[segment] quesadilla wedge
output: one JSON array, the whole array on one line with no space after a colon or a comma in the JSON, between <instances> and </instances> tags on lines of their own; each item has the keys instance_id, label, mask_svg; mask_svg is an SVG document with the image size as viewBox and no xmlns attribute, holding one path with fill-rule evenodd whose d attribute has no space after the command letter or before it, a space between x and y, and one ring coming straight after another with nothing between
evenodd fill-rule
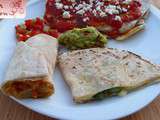
<instances>
[{"instance_id":1,"label":"quesadilla wedge","mask_svg":"<svg viewBox=\"0 0 160 120\"><path fill-rule=\"evenodd\" d=\"M92 49L88 49L80 50L64 53L60 55L58 60L60 68L64 77L64 79L70 88L75 102L79 103L83 103L88 101L102 99L109 96L125 95L128 92L152 83L159 82L160 80L160 66L158 65L153 64L150 62L133 53L127 51L108 48L90 48Z\"/></svg>"},{"instance_id":2,"label":"quesadilla wedge","mask_svg":"<svg viewBox=\"0 0 160 120\"><path fill-rule=\"evenodd\" d=\"M15 52L9 64L8 69L6 73L5 79L2 84L1 88L4 94L18 98L42 98L47 97L54 93L54 86L52 78L52 76L54 69L56 61L58 45L57 39L54 38L48 35L42 34L40 34L30 38L25 42L18 42L17 45Z\"/></svg>"}]
</instances>

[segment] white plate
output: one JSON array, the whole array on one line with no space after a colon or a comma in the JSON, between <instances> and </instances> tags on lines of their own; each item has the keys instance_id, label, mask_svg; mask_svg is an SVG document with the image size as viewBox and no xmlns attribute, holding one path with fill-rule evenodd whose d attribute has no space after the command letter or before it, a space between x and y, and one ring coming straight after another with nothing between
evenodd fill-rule
<instances>
[{"instance_id":1,"label":"white plate","mask_svg":"<svg viewBox=\"0 0 160 120\"><path fill-rule=\"evenodd\" d=\"M33 110L51 117L73 120L104 120L120 118L135 112L139 110L148 104L156 98L160 92L160 84L150 86L132 93L124 97L115 97L107 99L102 101L78 105L73 102L71 94L67 86L64 82L60 73L57 68L54 77L56 93L47 99L33 100L16 100L21 104ZM160 39L159 41L160 33L160 12L153 6L151 6L151 14L149 18L146 22L146 27L145 31L138 34L133 37L129 38L129 40L123 42L109 41L108 46L123 49L129 50L134 52L157 63L160 63ZM14 26L25 21L22 19L11 19L9 20L4 20L0 22L0 36L1 34L0 43L0 80L3 80L6 69L6 67L9 62L15 48L16 44L15 31ZM45 8L45 1L40 0L40 1L33 4L30 4L27 10L27 15L26 19L30 18L34 18L38 16L43 16Z\"/></svg>"}]
</instances>

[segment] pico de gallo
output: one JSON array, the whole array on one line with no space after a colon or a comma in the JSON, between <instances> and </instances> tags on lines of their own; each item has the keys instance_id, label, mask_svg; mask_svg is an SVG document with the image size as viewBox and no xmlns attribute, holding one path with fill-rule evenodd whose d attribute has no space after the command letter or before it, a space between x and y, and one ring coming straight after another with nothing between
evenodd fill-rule
<instances>
[{"instance_id":1,"label":"pico de gallo","mask_svg":"<svg viewBox=\"0 0 160 120\"><path fill-rule=\"evenodd\" d=\"M50 35L56 38L59 36L59 32L57 30L53 29L46 25L43 19L37 18L35 19L29 19L24 22L24 24L18 25L15 27L16 31L16 36L18 41L25 41L29 38L33 36L38 34L43 33Z\"/></svg>"},{"instance_id":2,"label":"pico de gallo","mask_svg":"<svg viewBox=\"0 0 160 120\"><path fill-rule=\"evenodd\" d=\"M53 28L59 30L57 31L63 32L69 30L70 30L76 27L80 27L93 26L97 28L101 27L106 30L101 31L111 38L115 38L120 35L123 34L120 29L127 23L140 19L143 15L142 8L142 4L140 0L47 0L46 9L45 15L44 18L47 24ZM126 32L130 31L128 30L129 31L124 31Z\"/></svg>"}]
</instances>

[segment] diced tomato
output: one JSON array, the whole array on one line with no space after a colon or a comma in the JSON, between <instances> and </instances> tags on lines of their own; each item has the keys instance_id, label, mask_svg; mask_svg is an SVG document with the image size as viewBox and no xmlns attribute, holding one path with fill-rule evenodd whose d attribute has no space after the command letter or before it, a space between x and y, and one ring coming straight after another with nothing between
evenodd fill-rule
<instances>
[{"instance_id":1,"label":"diced tomato","mask_svg":"<svg viewBox=\"0 0 160 120\"><path fill-rule=\"evenodd\" d=\"M140 7L141 5L141 3L137 1L133 1L135 2L131 2L130 7L131 10L134 10Z\"/></svg>"},{"instance_id":2,"label":"diced tomato","mask_svg":"<svg viewBox=\"0 0 160 120\"><path fill-rule=\"evenodd\" d=\"M26 19L25 24L28 29L31 29L34 25L34 21L31 19L27 20Z\"/></svg>"},{"instance_id":3,"label":"diced tomato","mask_svg":"<svg viewBox=\"0 0 160 120\"><path fill-rule=\"evenodd\" d=\"M56 30L50 30L49 29L48 34L56 38L60 37L59 36L59 32Z\"/></svg>"},{"instance_id":4,"label":"diced tomato","mask_svg":"<svg viewBox=\"0 0 160 120\"><path fill-rule=\"evenodd\" d=\"M26 20L24 24L20 25L18 25L15 27L16 31L16 33L18 41L25 41L29 38L33 36L38 34L43 33L50 35L57 38L59 35L58 31L50 28L50 27L45 24L44 20L43 20L39 18L35 18L37 19L32 19ZM47 29L44 28L48 27L47 28Z\"/></svg>"},{"instance_id":5,"label":"diced tomato","mask_svg":"<svg viewBox=\"0 0 160 120\"><path fill-rule=\"evenodd\" d=\"M106 20L108 24L109 25L116 29L122 28L121 27L123 23L121 20L115 20L115 16L111 16L106 19Z\"/></svg>"},{"instance_id":6,"label":"diced tomato","mask_svg":"<svg viewBox=\"0 0 160 120\"><path fill-rule=\"evenodd\" d=\"M27 38L25 35L21 34L17 34L17 37L18 41L25 41Z\"/></svg>"},{"instance_id":7,"label":"diced tomato","mask_svg":"<svg viewBox=\"0 0 160 120\"><path fill-rule=\"evenodd\" d=\"M31 32L31 36L33 36L37 34L40 34L41 32L36 30L32 30Z\"/></svg>"},{"instance_id":8,"label":"diced tomato","mask_svg":"<svg viewBox=\"0 0 160 120\"><path fill-rule=\"evenodd\" d=\"M22 25L18 25L17 27L16 25L16 31L17 31L22 34L26 33L27 32L26 27L22 27Z\"/></svg>"},{"instance_id":9,"label":"diced tomato","mask_svg":"<svg viewBox=\"0 0 160 120\"><path fill-rule=\"evenodd\" d=\"M43 20L37 17L35 23L35 24L39 25L43 25Z\"/></svg>"},{"instance_id":10,"label":"diced tomato","mask_svg":"<svg viewBox=\"0 0 160 120\"><path fill-rule=\"evenodd\" d=\"M121 18L123 22L129 22L136 19L141 17L142 13L138 11L130 11L127 13L122 15Z\"/></svg>"}]
</instances>

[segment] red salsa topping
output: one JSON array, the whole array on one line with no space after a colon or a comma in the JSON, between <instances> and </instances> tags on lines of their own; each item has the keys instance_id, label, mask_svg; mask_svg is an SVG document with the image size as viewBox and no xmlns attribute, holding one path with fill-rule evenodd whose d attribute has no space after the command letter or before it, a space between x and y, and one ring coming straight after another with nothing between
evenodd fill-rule
<instances>
[{"instance_id":1,"label":"red salsa topping","mask_svg":"<svg viewBox=\"0 0 160 120\"><path fill-rule=\"evenodd\" d=\"M14 28L16 28L16 34L18 41L25 41L29 38L33 36L38 34L43 33L50 35L57 38L59 36L59 32L56 30L51 28L45 24L44 20L43 20L39 18L35 18L37 19L32 19L26 20L24 24L18 25Z\"/></svg>"},{"instance_id":2,"label":"red salsa topping","mask_svg":"<svg viewBox=\"0 0 160 120\"><path fill-rule=\"evenodd\" d=\"M94 26L95 27L103 26L108 25L113 28L112 29L112 30L107 32L106 34L111 37L113 38L119 35L120 34L119 30L122 26L125 23L130 22L139 18L143 15L141 11L142 5L140 1L141 0L48 0L46 6L46 10L44 18L47 24L51 26L52 28L56 29L61 32L72 29L76 27Z\"/></svg>"}]
</instances>

